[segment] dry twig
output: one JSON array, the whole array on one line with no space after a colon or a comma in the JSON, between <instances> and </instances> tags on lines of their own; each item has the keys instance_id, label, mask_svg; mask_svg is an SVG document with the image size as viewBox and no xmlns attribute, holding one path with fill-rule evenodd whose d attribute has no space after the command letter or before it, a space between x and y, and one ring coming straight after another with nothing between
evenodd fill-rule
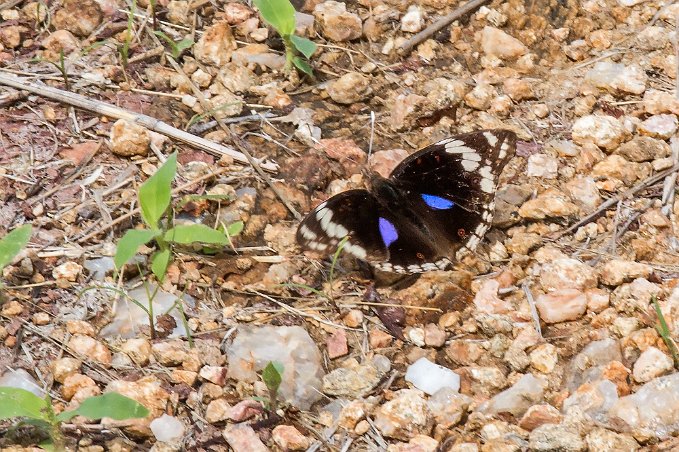
<instances>
[{"instance_id":1,"label":"dry twig","mask_svg":"<svg viewBox=\"0 0 679 452\"><path fill-rule=\"evenodd\" d=\"M675 172L679 171L679 163L668 169L648 178L622 193L616 196L614 196L605 201L593 212L566 229L557 233L555 236L551 237L552 240L556 240L571 232L576 230L580 227L591 222L600 216L608 209L620 201L631 197L640 191L645 189Z\"/></svg>"},{"instance_id":2,"label":"dry twig","mask_svg":"<svg viewBox=\"0 0 679 452\"><path fill-rule=\"evenodd\" d=\"M398 51L403 56L408 55L414 47L429 38L435 33L452 23L454 21L475 10L490 0L472 0L443 17L409 39L399 47Z\"/></svg>"},{"instance_id":3,"label":"dry twig","mask_svg":"<svg viewBox=\"0 0 679 452\"><path fill-rule=\"evenodd\" d=\"M251 163L247 157L234 149L215 143L173 127L166 123L150 116L131 112L107 103L87 98L81 95L45 85L36 84L19 77L4 74L0 74L0 84L27 91L69 105L84 109L102 115L118 119L123 119L140 124L148 129L185 143L218 156L226 155L231 157L236 161L243 164ZM279 167L274 163L259 163L260 169L275 173Z\"/></svg>"}]
</instances>

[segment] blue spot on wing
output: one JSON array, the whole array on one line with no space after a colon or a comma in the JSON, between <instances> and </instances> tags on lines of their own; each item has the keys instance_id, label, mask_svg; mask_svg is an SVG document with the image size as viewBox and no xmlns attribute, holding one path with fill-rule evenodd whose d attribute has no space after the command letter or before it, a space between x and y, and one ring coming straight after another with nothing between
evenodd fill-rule
<instances>
[{"instance_id":1,"label":"blue spot on wing","mask_svg":"<svg viewBox=\"0 0 679 452\"><path fill-rule=\"evenodd\" d=\"M378 221L379 230L382 237L384 243L386 247L389 247L392 243L398 239L398 233L394 225L383 217L380 217Z\"/></svg>"},{"instance_id":2,"label":"blue spot on wing","mask_svg":"<svg viewBox=\"0 0 679 452\"><path fill-rule=\"evenodd\" d=\"M422 194L421 196L425 203L430 207L434 209L440 210L444 210L452 208L455 204L451 201L447 199L433 195L427 194Z\"/></svg>"}]
</instances>

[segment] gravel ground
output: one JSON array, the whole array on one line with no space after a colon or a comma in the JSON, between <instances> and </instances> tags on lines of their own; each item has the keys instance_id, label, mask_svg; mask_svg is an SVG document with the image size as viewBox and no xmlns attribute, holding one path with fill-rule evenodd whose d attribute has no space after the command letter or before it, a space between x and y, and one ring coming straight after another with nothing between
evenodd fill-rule
<instances>
[{"instance_id":1,"label":"gravel ground","mask_svg":"<svg viewBox=\"0 0 679 452\"><path fill-rule=\"evenodd\" d=\"M114 391L135 399L151 410L148 418L122 421L75 418L61 426L71 451L372 451L407 452L676 450L679 427L679 358L673 339L679 329L679 242L675 188L679 163L677 73L679 5L654 1L480 2L411 48L409 39L464 4L438 0L410 3L377 0L296 2L297 32L319 45L310 61L315 77L284 71L284 43L247 2L159 0L155 24L147 0L134 5L118 0L66 0L46 3L14 0L0 5L0 236L22 223L33 223L31 243L4 272L0 317L0 385L27 387L50 395L56 412L76 408L86 397ZM459 133L498 128L513 130L519 137L516 153L499 178L493 226L475 253L457 262L454 269L404 278L372 273L349 256L332 261L303 253L294 240L300 217L331 195L364 185L366 167L383 174L414 150ZM231 245L216 255L200 247L177 247L162 285L144 270L154 246L141 247L138 264L115 276L112 256L124 232L140 224L136 191L173 151L179 151L175 197L211 195L175 205L175 222L245 225ZM12 420L0 421L0 451L36 450L42 432ZM261 374L271 360L283 365L282 383L274 402ZM132 300L148 304L148 290L156 289L154 329ZM194 41L177 56L153 28L169 39ZM249 152L259 163L254 168L242 152Z\"/></svg>"}]
</instances>

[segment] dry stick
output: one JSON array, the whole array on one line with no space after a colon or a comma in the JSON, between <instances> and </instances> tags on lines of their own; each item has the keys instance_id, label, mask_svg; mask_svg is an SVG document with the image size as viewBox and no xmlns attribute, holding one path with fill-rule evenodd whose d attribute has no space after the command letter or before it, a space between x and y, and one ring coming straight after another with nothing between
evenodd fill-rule
<instances>
[{"instance_id":1,"label":"dry stick","mask_svg":"<svg viewBox=\"0 0 679 452\"><path fill-rule=\"evenodd\" d=\"M666 177L663 187L662 202L662 213L666 215L669 219L671 217L673 209L675 194L676 182L678 173L674 171ZM670 141L671 145L671 156L673 163L675 166L679 164L679 139L676 137L672 137Z\"/></svg>"},{"instance_id":2,"label":"dry stick","mask_svg":"<svg viewBox=\"0 0 679 452\"><path fill-rule=\"evenodd\" d=\"M679 163L670 168L650 177L631 188L619 195L610 198L604 202L593 212L584 218L568 228L558 233L549 239L556 240L601 216L604 212L606 210L618 202L631 197L635 194L661 180L670 174L679 171Z\"/></svg>"},{"instance_id":3,"label":"dry stick","mask_svg":"<svg viewBox=\"0 0 679 452\"><path fill-rule=\"evenodd\" d=\"M414 47L430 37L435 33L442 29L461 17L475 10L490 0L472 0L443 17L412 37L402 44L398 50L400 54L404 56L410 53Z\"/></svg>"},{"instance_id":4,"label":"dry stick","mask_svg":"<svg viewBox=\"0 0 679 452\"><path fill-rule=\"evenodd\" d=\"M20 77L0 74L0 84L6 85L57 101L102 115L118 119L124 119L141 125L151 130L208 152L219 157L226 155L231 157L236 161L243 164L250 164L249 158L232 148L221 145L183 131L153 117L128 111L107 103L91 99L75 93L44 85L35 84ZM270 163L260 163L261 168L270 172L275 172L279 169L277 164L269 162Z\"/></svg>"},{"instance_id":5,"label":"dry stick","mask_svg":"<svg viewBox=\"0 0 679 452\"><path fill-rule=\"evenodd\" d=\"M676 171L666 177L663 187L661 212L667 216L673 230L675 225L673 212L675 197L676 183L678 174ZM676 63L675 70L675 99L679 100L679 80L676 80L679 75L679 14L675 16L675 31L671 36L671 41L674 47ZM679 138L675 135L670 139L671 149L671 155L672 161L675 165L679 163ZM671 248L675 250L678 244L676 234L672 233L669 243Z\"/></svg>"},{"instance_id":6,"label":"dry stick","mask_svg":"<svg viewBox=\"0 0 679 452\"><path fill-rule=\"evenodd\" d=\"M222 118L214 114L209 103L202 93L184 71L182 67L178 64L172 56L166 55L167 60L176 72L183 76L189 84L194 94L199 101L204 111L209 112L212 117L216 120L222 129L231 136L233 142L246 158L248 162L269 186L276 195L297 220L301 220L302 216L292 205L285 194L278 189L268 175L263 171L261 166L252 156L247 148L247 144L232 130L226 125ZM157 36L149 29L147 24L145 28L148 34L157 44L161 44Z\"/></svg>"}]
</instances>

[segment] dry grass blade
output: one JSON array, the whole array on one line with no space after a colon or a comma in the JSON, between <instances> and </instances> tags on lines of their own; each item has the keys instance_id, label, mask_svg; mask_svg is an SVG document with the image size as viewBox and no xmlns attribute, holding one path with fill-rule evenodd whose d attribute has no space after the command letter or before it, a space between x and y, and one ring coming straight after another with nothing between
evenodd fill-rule
<instances>
[{"instance_id":1,"label":"dry grass blade","mask_svg":"<svg viewBox=\"0 0 679 452\"><path fill-rule=\"evenodd\" d=\"M87 98L81 95L45 85L39 85L28 81L20 77L3 74L0 74L0 84L27 91L66 104L117 119L124 119L141 125L153 131L167 136L218 156L226 155L231 157L236 161L243 164L251 163L246 156L233 149L210 141L181 130L155 118L146 115L134 113L107 103ZM279 169L275 163L267 162L258 164L264 171L275 172Z\"/></svg>"}]
</instances>

